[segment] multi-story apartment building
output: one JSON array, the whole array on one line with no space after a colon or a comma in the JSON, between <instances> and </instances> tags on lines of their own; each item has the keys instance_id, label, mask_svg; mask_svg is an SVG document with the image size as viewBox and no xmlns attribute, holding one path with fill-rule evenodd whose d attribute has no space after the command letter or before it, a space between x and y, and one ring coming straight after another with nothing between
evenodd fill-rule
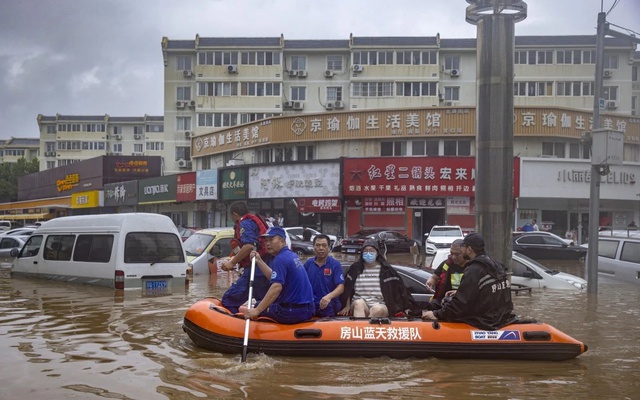
<instances>
[{"instance_id":1,"label":"multi-story apartment building","mask_svg":"<svg viewBox=\"0 0 640 400\"><path fill-rule=\"evenodd\" d=\"M39 139L31 138L16 138L12 137L8 139L0 139L0 163L12 163L17 162L17 160L23 157L28 161L40 156L39 155Z\"/></svg>"}]
</instances>

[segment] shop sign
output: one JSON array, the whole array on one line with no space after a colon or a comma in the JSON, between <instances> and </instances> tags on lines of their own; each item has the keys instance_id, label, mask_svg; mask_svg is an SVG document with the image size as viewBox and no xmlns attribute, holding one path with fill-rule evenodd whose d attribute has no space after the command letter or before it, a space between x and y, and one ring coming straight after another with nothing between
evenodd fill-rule
<instances>
[{"instance_id":1,"label":"shop sign","mask_svg":"<svg viewBox=\"0 0 640 400\"><path fill-rule=\"evenodd\" d=\"M141 180L139 182L139 204L144 204L168 202L176 201L176 178L175 174L170 176L166 176Z\"/></svg>"},{"instance_id":2,"label":"shop sign","mask_svg":"<svg viewBox=\"0 0 640 400\"><path fill-rule=\"evenodd\" d=\"M244 167L238 168L223 170L221 174L221 199L228 200L238 200L245 199L247 194L246 179L246 171Z\"/></svg>"},{"instance_id":3,"label":"shop sign","mask_svg":"<svg viewBox=\"0 0 640 400\"><path fill-rule=\"evenodd\" d=\"M405 197L363 197L363 210L366 212L403 212L405 209Z\"/></svg>"},{"instance_id":4,"label":"shop sign","mask_svg":"<svg viewBox=\"0 0 640 400\"><path fill-rule=\"evenodd\" d=\"M249 168L249 198L319 197L339 197L340 175L340 165L337 161L329 163L306 163L253 167Z\"/></svg>"},{"instance_id":5,"label":"shop sign","mask_svg":"<svg viewBox=\"0 0 640 400\"><path fill-rule=\"evenodd\" d=\"M138 199L138 181L135 180L131 181L123 182L112 184L108 184L104 186L104 198L105 206L137 205Z\"/></svg>"},{"instance_id":6,"label":"shop sign","mask_svg":"<svg viewBox=\"0 0 640 400\"><path fill-rule=\"evenodd\" d=\"M190 172L188 173L180 174L176 176L176 201L181 202L190 202L196 200L196 172Z\"/></svg>"},{"instance_id":7,"label":"shop sign","mask_svg":"<svg viewBox=\"0 0 640 400\"><path fill-rule=\"evenodd\" d=\"M339 197L331 197L329 198L297 198L298 210L301 212L330 213L337 212L341 212L341 206Z\"/></svg>"},{"instance_id":8,"label":"shop sign","mask_svg":"<svg viewBox=\"0 0 640 400\"><path fill-rule=\"evenodd\" d=\"M446 203L445 198L427 198L423 197L421 198L409 197L407 200L407 206L415 208L444 208Z\"/></svg>"},{"instance_id":9,"label":"shop sign","mask_svg":"<svg viewBox=\"0 0 640 400\"><path fill-rule=\"evenodd\" d=\"M471 197L457 197L451 196L446 198L447 210L447 214L462 214L466 215L471 213Z\"/></svg>"},{"instance_id":10,"label":"shop sign","mask_svg":"<svg viewBox=\"0 0 640 400\"><path fill-rule=\"evenodd\" d=\"M74 209L85 208L104 207L104 196L103 191L89 191L87 192L83 192L75 193L71 195L71 208Z\"/></svg>"},{"instance_id":11,"label":"shop sign","mask_svg":"<svg viewBox=\"0 0 640 400\"><path fill-rule=\"evenodd\" d=\"M196 200L214 200L218 198L217 192L218 180L218 169L213 169L211 170L200 170L196 171L196 189L195 196Z\"/></svg>"},{"instance_id":12,"label":"shop sign","mask_svg":"<svg viewBox=\"0 0 640 400\"><path fill-rule=\"evenodd\" d=\"M76 185L77 186L80 180L79 175L78 173L75 173L71 174L67 174L64 179L60 179L56 181L56 184L58 192L61 192L73 189Z\"/></svg>"}]
</instances>

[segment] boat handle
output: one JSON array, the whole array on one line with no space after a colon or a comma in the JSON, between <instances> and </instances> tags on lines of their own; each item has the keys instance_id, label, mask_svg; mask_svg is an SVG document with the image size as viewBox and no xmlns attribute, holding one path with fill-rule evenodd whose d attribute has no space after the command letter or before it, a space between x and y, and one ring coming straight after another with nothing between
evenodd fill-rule
<instances>
[{"instance_id":1,"label":"boat handle","mask_svg":"<svg viewBox=\"0 0 640 400\"><path fill-rule=\"evenodd\" d=\"M318 338L322 337L322 330L318 329L296 329L294 332L294 337L298 339L313 338Z\"/></svg>"},{"instance_id":2,"label":"boat handle","mask_svg":"<svg viewBox=\"0 0 640 400\"><path fill-rule=\"evenodd\" d=\"M369 322L370 324L381 325L390 325L391 323L390 319L385 317L377 317L375 318L371 318Z\"/></svg>"},{"instance_id":3,"label":"boat handle","mask_svg":"<svg viewBox=\"0 0 640 400\"><path fill-rule=\"evenodd\" d=\"M545 331L525 331L524 333L523 331L523 336L524 340L529 341L550 341L551 339L551 335L549 332Z\"/></svg>"}]
</instances>

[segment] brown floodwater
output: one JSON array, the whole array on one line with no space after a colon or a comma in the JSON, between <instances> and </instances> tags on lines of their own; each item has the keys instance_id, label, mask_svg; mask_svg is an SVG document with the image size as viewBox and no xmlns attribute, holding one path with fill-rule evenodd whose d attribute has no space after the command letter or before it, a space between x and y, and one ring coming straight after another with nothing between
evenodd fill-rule
<instances>
[{"instance_id":1,"label":"brown floodwater","mask_svg":"<svg viewBox=\"0 0 640 400\"><path fill-rule=\"evenodd\" d=\"M580 293L543 290L514 297L516 312L550 324L587 344L589 351L573 360L561 362L414 359L398 360L386 358L292 358L249 354L247 362L241 363L240 356L215 353L196 348L181 328L184 313L190 305L207 296L221 296L232 281L233 275L196 276L188 289L166 296L145 298L137 291L118 296L110 289L23 278L12 278L6 265L0 271L0 346L2 357L0 376L0 399L174 399L237 398L343 399L469 398L552 399L568 398L637 399L640 395L640 286L615 282L600 278L598 297ZM584 274L584 267L575 263L552 263L554 267L567 272Z\"/></svg>"}]
</instances>

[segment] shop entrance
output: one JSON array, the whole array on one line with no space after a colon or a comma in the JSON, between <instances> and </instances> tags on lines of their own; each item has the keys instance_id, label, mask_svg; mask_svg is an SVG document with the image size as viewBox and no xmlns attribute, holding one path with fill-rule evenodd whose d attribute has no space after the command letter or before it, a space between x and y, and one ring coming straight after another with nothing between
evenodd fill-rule
<instances>
[{"instance_id":1,"label":"shop entrance","mask_svg":"<svg viewBox=\"0 0 640 400\"><path fill-rule=\"evenodd\" d=\"M445 218L445 208L414 208L413 211L414 221L412 234L414 239L419 240L422 244L424 241L424 234L429 232L434 225L440 225L444 224Z\"/></svg>"}]
</instances>

